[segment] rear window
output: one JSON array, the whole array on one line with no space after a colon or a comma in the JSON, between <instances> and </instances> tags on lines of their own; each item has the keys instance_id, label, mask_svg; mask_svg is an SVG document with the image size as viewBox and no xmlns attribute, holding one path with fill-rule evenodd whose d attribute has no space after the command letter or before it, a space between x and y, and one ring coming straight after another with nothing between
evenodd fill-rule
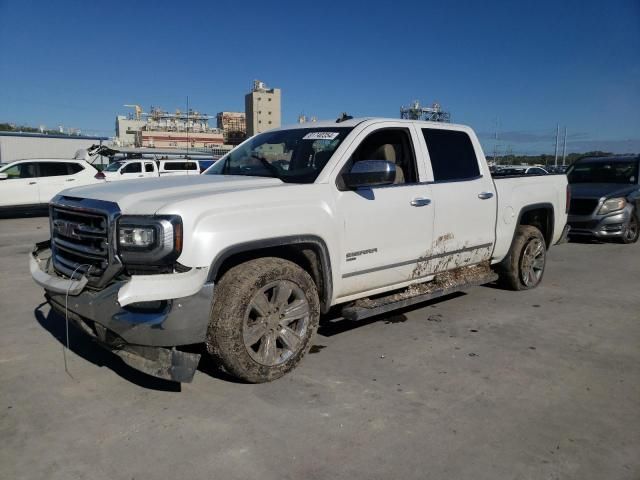
<instances>
[{"instance_id":1,"label":"rear window","mask_svg":"<svg viewBox=\"0 0 640 480\"><path fill-rule=\"evenodd\" d=\"M426 128L422 130L430 157L435 181L465 180L479 177L480 173L478 163L473 146L469 137L465 132L440 129L432 129Z\"/></svg>"},{"instance_id":2,"label":"rear window","mask_svg":"<svg viewBox=\"0 0 640 480\"><path fill-rule=\"evenodd\" d=\"M195 162L164 162L164 170L196 170L199 168Z\"/></svg>"},{"instance_id":3,"label":"rear window","mask_svg":"<svg viewBox=\"0 0 640 480\"><path fill-rule=\"evenodd\" d=\"M39 162L40 172L40 177L62 176L70 174L67 168L67 163L63 162Z\"/></svg>"},{"instance_id":4,"label":"rear window","mask_svg":"<svg viewBox=\"0 0 640 480\"><path fill-rule=\"evenodd\" d=\"M68 163L67 165L70 174L75 174L83 170L83 168L80 164L74 163Z\"/></svg>"}]
</instances>

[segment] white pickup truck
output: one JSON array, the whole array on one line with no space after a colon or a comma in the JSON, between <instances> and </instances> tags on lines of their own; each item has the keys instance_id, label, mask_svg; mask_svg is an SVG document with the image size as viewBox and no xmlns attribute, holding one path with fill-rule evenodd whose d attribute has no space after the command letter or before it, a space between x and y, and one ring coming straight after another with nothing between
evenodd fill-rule
<instances>
[{"instance_id":1,"label":"white pickup truck","mask_svg":"<svg viewBox=\"0 0 640 480\"><path fill-rule=\"evenodd\" d=\"M134 159L132 160L121 160L110 163L104 170L96 174L94 178L110 181L130 180L144 178L156 178L161 176L176 175L200 175L199 161L195 160L175 159L162 160L142 159Z\"/></svg>"},{"instance_id":2,"label":"white pickup truck","mask_svg":"<svg viewBox=\"0 0 640 480\"><path fill-rule=\"evenodd\" d=\"M201 355L180 347L201 342L224 370L248 382L263 382L278 378L294 368L310 347L321 315L338 304L345 319L357 320L495 280L514 290L537 287L544 273L547 249L566 236L568 189L565 175L528 176L493 180L473 129L462 125L369 118L275 129L250 138L213 165L202 175L119 182L62 191L50 204L51 240L37 245L29 259L33 279L44 288L50 305L69 318L132 366L157 377L190 382Z\"/></svg>"}]
</instances>

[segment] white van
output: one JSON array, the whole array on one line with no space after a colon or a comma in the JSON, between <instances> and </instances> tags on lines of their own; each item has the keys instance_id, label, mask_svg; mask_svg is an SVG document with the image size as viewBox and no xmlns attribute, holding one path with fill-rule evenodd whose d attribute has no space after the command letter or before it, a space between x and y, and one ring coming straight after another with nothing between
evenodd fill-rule
<instances>
[{"instance_id":1,"label":"white van","mask_svg":"<svg viewBox=\"0 0 640 480\"><path fill-rule=\"evenodd\" d=\"M117 161L110 164L102 171L96 174L96 178L108 181L114 181L143 178L156 177L168 175L196 175L200 174L200 168L197 160L186 160L182 159L172 160L162 160L137 159Z\"/></svg>"}]
</instances>

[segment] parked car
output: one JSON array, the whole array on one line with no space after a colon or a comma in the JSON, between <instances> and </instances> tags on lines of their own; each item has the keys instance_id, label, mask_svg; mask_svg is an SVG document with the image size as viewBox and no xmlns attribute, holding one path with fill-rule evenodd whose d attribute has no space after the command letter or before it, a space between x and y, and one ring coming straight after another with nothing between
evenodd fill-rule
<instances>
[{"instance_id":1,"label":"parked car","mask_svg":"<svg viewBox=\"0 0 640 480\"><path fill-rule=\"evenodd\" d=\"M574 163L569 169L567 173L572 192L572 196L568 221L571 227L570 236L594 237L600 239L615 239L627 244L637 242L640 235L639 219L640 209L639 156L610 156L585 158Z\"/></svg>"},{"instance_id":2,"label":"parked car","mask_svg":"<svg viewBox=\"0 0 640 480\"><path fill-rule=\"evenodd\" d=\"M215 160L199 160L199 164L200 172L202 173L212 165L215 163Z\"/></svg>"},{"instance_id":3,"label":"parked car","mask_svg":"<svg viewBox=\"0 0 640 480\"><path fill-rule=\"evenodd\" d=\"M495 169L493 173L494 176L511 176L534 175L546 175L550 173L542 167L534 166L529 167L523 166L512 166L510 167L500 167Z\"/></svg>"},{"instance_id":4,"label":"parked car","mask_svg":"<svg viewBox=\"0 0 640 480\"><path fill-rule=\"evenodd\" d=\"M93 166L84 160L50 159L29 159L27 160L19 160L0 167L0 213L7 213L16 214L45 209L49 201L59 192L71 186L79 186L99 183L93 176L98 172Z\"/></svg>"},{"instance_id":5,"label":"parked car","mask_svg":"<svg viewBox=\"0 0 640 480\"><path fill-rule=\"evenodd\" d=\"M113 162L100 172L96 174L96 178L101 180L112 181L126 180L173 175L196 175L200 174L200 170L199 161L195 160L174 159L168 160L135 159L136 160L125 160Z\"/></svg>"},{"instance_id":6,"label":"parked car","mask_svg":"<svg viewBox=\"0 0 640 480\"><path fill-rule=\"evenodd\" d=\"M390 119L350 119L336 123L313 123L263 132L245 141L200 175L92 186L64 191L52 201L51 241L37 244L29 262L33 279L44 288L50 305L64 314L67 303L69 318L132 366L157 377L190 382L201 355L173 347L206 342L207 351L228 372L248 382L272 381L293 369L310 348L321 314L338 305L345 319L358 320L498 279L509 289L524 290L536 287L543 278L548 248L562 240L567 216L567 180L565 176L539 176L493 179L474 130L463 125Z\"/></svg>"}]
</instances>

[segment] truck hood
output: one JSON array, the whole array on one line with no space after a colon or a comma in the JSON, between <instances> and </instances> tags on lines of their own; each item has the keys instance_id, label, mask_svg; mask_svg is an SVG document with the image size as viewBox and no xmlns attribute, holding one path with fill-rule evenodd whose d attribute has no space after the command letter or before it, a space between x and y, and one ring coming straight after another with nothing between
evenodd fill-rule
<instances>
[{"instance_id":1,"label":"truck hood","mask_svg":"<svg viewBox=\"0 0 640 480\"><path fill-rule=\"evenodd\" d=\"M588 198L599 199L603 197L614 197L618 196L623 197L627 195L639 187L636 185L628 185L616 183L575 183L570 184L572 197L577 198Z\"/></svg>"},{"instance_id":2,"label":"truck hood","mask_svg":"<svg viewBox=\"0 0 640 480\"><path fill-rule=\"evenodd\" d=\"M63 191L61 195L115 202L125 214L154 214L164 206L173 203L214 194L251 190L288 185L276 178L240 176L206 175L197 175L191 176L184 175L134 180L119 181L73 188Z\"/></svg>"}]
</instances>

